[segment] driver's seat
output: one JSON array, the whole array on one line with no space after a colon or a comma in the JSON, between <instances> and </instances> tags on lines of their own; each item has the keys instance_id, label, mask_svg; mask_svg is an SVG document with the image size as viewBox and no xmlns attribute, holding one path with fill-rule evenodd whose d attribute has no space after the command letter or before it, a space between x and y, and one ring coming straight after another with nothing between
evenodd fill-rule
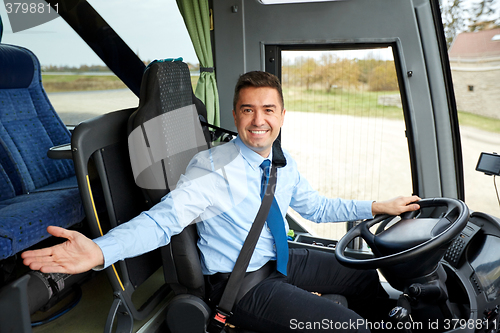
<instances>
[{"instance_id":1,"label":"driver's seat","mask_svg":"<svg viewBox=\"0 0 500 333\"><path fill-rule=\"evenodd\" d=\"M155 204L172 189L194 155L198 152L211 146L211 135L207 128L201 126L200 121L206 120L206 110L202 102L193 95L188 66L180 61L155 61L148 66L142 79L139 107L129 118L129 150L136 183L141 187L150 206ZM204 333L213 310L205 301L205 281L203 276L197 243L198 237L196 225L192 223L179 234L172 237L170 243L161 249L165 281L172 289L175 295L168 305L166 316L167 325L171 333ZM150 160L157 162L147 166L142 162L159 149L144 145L149 135L147 123L151 122L164 123L160 133L155 133L155 140L165 141L165 146L161 151L168 153L178 142L193 142L194 135L196 144L190 148L172 155ZM341 295L324 295L334 301L347 307L347 300ZM254 333L243 329L226 327L226 331L232 333ZM169 127L176 132L175 138L169 131ZM180 132L176 126L182 126L185 130ZM140 134L140 141L133 137ZM133 140L139 145L130 145Z\"/></svg>"},{"instance_id":2,"label":"driver's seat","mask_svg":"<svg viewBox=\"0 0 500 333\"><path fill-rule=\"evenodd\" d=\"M147 67L142 80L139 106L129 119L129 151L136 182L142 188L147 201L151 207L162 199L161 198L174 188L177 181L186 168L188 163L196 153L210 147L210 133L206 127L202 128L200 120L206 120L206 110L202 102L194 96L188 66L180 61L170 60L168 61L155 61ZM171 333L204 333L212 311L205 301L205 284L197 244L198 236L195 224L187 227L179 234L171 238L171 243L161 249L165 281L172 289L175 295L168 305L166 317L167 325ZM148 124L160 121L165 124L156 138L165 139L165 146L161 150L166 153L160 159L152 158L153 163L147 167L143 162L149 156L142 156L156 150L150 146L137 146L148 141ZM173 147L181 142L192 142L194 134L196 144L192 147L168 156ZM226 327L230 332L251 333L240 329L231 329ZM170 130L176 130L176 136L168 135ZM130 144L134 140L138 144L134 146ZM179 131L178 126L188 130ZM196 109L196 117L191 113ZM141 140L136 140L138 134Z\"/></svg>"}]
</instances>

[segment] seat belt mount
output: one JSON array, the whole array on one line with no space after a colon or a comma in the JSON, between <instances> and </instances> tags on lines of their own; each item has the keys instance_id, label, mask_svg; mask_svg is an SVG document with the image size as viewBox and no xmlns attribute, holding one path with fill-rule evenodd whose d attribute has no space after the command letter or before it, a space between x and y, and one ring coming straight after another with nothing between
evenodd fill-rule
<instances>
[{"instance_id":1,"label":"seat belt mount","mask_svg":"<svg viewBox=\"0 0 500 333\"><path fill-rule=\"evenodd\" d=\"M224 328L227 320L232 314L231 312L227 312L222 310L217 305L214 316L211 319L207 328L207 332L210 333L219 333L224 332Z\"/></svg>"}]
</instances>

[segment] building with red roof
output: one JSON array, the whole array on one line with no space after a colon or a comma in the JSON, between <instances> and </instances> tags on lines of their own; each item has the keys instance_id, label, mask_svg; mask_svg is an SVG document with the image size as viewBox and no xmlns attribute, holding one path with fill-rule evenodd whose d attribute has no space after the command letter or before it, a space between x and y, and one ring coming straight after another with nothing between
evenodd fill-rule
<instances>
[{"instance_id":1,"label":"building with red roof","mask_svg":"<svg viewBox=\"0 0 500 333\"><path fill-rule=\"evenodd\" d=\"M449 56L458 110L500 119L500 28L474 32L465 32L457 35L449 51Z\"/></svg>"}]
</instances>

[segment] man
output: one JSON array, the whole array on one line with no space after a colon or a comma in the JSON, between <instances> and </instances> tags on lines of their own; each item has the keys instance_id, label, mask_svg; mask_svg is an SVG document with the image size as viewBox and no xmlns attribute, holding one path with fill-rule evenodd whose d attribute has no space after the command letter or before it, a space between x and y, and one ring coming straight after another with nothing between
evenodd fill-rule
<instances>
[{"instance_id":1,"label":"man","mask_svg":"<svg viewBox=\"0 0 500 333\"><path fill-rule=\"evenodd\" d=\"M161 202L148 211L93 241L76 232L54 227L47 228L52 235L68 239L65 243L50 248L22 253L24 263L34 270L50 272L80 273L99 266L106 267L119 260L141 254L168 243L172 237L194 220L199 221L197 225L203 272L206 276L208 299L216 304L227 282L224 278L232 269L261 203L262 164L267 159L272 160L272 147L284 122L285 111L280 81L274 76L264 72L250 72L241 76L236 86L233 104L233 115L238 134L236 139L224 145L198 154L194 157L174 190L163 198ZM304 322L321 322L325 321L348 323L361 319L356 313L329 300L315 295L310 292L343 294L347 297L352 308L361 311L377 294L380 285L376 271L358 271L342 267L331 254L303 249L291 249L288 258L288 267L272 273L250 290L235 306L229 323L263 332L296 332ZM285 214L290 206L303 216L317 222L346 221L364 219L383 213L394 215L419 209L417 197L401 197L385 202L360 201L324 198L317 193L298 172L296 163L285 150L286 165L278 170L275 198L281 214L277 220L287 229ZM263 229L247 270L253 272L277 261L275 238L268 222ZM342 325L340 331L364 331L364 327L347 327ZM336 325L329 325L326 330L334 330Z\"/></svg>"}]
</instances>

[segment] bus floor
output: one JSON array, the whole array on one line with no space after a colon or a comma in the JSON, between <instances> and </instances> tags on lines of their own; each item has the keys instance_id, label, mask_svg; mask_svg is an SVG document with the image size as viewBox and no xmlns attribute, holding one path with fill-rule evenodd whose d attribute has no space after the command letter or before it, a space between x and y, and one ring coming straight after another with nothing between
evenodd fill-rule
<instances>
[{"instance_id":1,"label":"bus floor","mask_svg":"<svg viewBox=\"0 0 500 333\"><path fill-rule=\"evenodd\" d=\"M46 333L73 332L86 333L103 332L105 327L108 314L113 301L113 291L105 272L101 271L81 286L82 296L78 304L61 316L55 319L40 325L33 326L33 333ZM140 333L147 333L159 332L162 328L165 311L170 296L160 303L149 317L141 321L134 321L133 332ZM151 294L164 282L162 267L157 271L133 293L132 297L134 304L139 305L146 301ZM38 311L31 316L32 322L43 322L45 318L49 317L63 307L72 302L75 297L75 293L71 292L66 298L62 300L51 309L46 312Z\"/></svg>"}]
</instances>

